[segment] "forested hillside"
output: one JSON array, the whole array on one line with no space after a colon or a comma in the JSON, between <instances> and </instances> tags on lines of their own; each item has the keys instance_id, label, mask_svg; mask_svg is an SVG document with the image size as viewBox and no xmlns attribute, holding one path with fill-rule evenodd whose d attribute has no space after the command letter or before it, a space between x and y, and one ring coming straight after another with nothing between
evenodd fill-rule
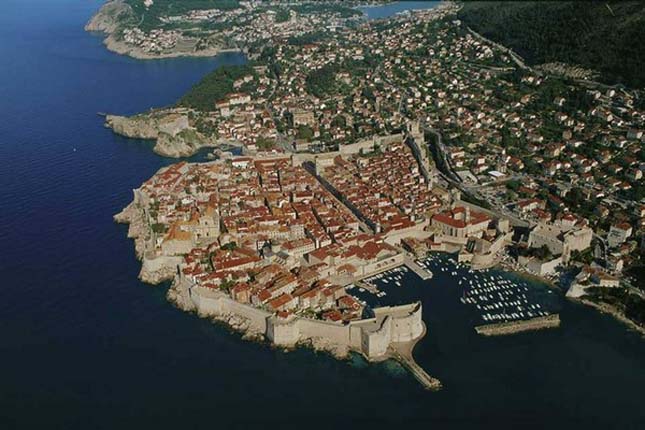
<instances>
[{"instance_id":1,"label":"forested hillside","mask_svg":"<svg viewBox=\"0 0 645 430\"><path fill-rule=\"evenodd\" d=\"M463 2L463 7L459 14L462 21L484 36L513 49L532 65L553 62L562 62L579 65L600 72L602 81L608 83L621 83L634 88L645 88L645 2L630 1L622 2L577 2L573 1L551 2L516 2Z\"/></svg>"},{"instance_id":2,"label":"forested hillside","mask_svg":"<svg viewBox=\"0 0 645 430\"><path fill-rule=\"evenodd\" d=\"M161 27L160 17L184 14L192 10L215 9L227 10L239 7L239 0L154 0L150 6L146 7L143 0L124 0L131 7L134 13L137 26L143 30L147 31Z\"/></svg>"},{"instance_id":3,"label":"forested hillside","mask_svg":"<svg viewBox=\"0 0 645 430\"><path fill-rule=\"evenodd\" d=\"M252 65L223 66L206 76L198 83L186 94L179 100L179 105L196 109L203 111L210 111L215 110L215 102L222 100L228 94L232 93L234 89L233 85L234 81L246 75L254 75L254 71Z\"/></svg>"}]
</instances>

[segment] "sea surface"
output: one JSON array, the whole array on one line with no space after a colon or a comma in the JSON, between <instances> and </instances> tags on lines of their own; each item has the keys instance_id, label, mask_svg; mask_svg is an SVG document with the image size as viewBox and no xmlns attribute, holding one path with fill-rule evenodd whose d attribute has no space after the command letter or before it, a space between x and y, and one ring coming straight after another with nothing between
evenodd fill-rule
<instances>
[{"instance_id":1,"label":"sea surface","mask_svg":"<svg viewBox=\"0 0 645 430\"><path fill-rule=\"evenodd\" d=\"M380 19L389 17L393 15L410 11L424 9L429 9L441 3L438 1L396 1L387 4L376 6L370 6L358 7L367 17L369 19Z\"/></svg>"},{"instance_id":2,"label":"sea surface","mask_svg":"<svg viewBox=\"0 0 645 430\"><path fill-rule=\"evenodd\" d=\"M358 428L389 429L408 424L426 428L565 428L641 428L644 421L643 392L645 385L645 341L612 319L561 299L561 329L501 338L476 337L472 309L458 301L463 293L450 273L440 272L431 281L407 280L401 291L423 303L428 334L414 351L418 362L446 385L440 393L427 392L395 362L368 365L358 357L343 362L305 349L287 353L262 344L247 342L223 327L178 310L165 301L165 287L152 287L137 281L139 266L125 226L115 224L111 217L131 201L132 190L170 161L152 153L150 143L120 138L103 127L97 112L129 114L172 103L193 84L218 65L245 62L241 55L229 54L210 59L134 60L105 51L100 37L83 32L83 25L100 5L99 0L2 0L0 30L0 429L19 429Z\"/></svg>"}]
</instances>

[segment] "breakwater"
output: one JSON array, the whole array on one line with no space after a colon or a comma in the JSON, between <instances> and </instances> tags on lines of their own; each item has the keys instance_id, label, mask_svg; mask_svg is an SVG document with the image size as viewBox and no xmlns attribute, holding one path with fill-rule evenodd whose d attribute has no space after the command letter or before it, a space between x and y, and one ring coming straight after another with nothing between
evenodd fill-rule
<instances>
[{"instance_id":1,"label":"breakwater","mask_svg":"<svg viewBox=\"0 0 645 430\"><path fill-rule=\"evenodd\" d=\"M433 391L439 391L442 387L440 380L431 376L420 366L416 362L411 356L400 356L398 355L394 357L398 361L415 377L424 388Z\"/></svg>"},{"instance_id":2,"label":"breakwater","mask_svg":"<svg viewBox=\"0 0 645 430\"><path fill-rule=\"evenodd\" d=\"M475 330L478 334L486 336L508 335L528 331L532 331L552 328L556 328L560 326L560 321L559 314L553 314L545 316L537 317L525 320L506 322L476 326Z\"/></svg>"},{"instance_id":3,"label":"breakwater","mask_svg":"<svg viewBox=\"0 0 645 430\"><path fill-rule=\"evenodd\" d=\"M413 340L405 342L395 343L391 345L391 357L403 365L415 378L424 388L433 391L438 391L443 387L440 380L428 374L415 360L413 356L413 351L418 341L426 335L426 327L423 323L423 331L420 337Z\"/></svg>"}]
</instances>

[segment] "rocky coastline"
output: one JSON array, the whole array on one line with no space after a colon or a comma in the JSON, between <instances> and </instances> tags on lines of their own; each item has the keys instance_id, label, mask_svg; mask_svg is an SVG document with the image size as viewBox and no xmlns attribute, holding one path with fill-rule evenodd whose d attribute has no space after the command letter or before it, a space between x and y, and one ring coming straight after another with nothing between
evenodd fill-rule
<instances>
[{"instance_id":1,"label":"rocky coastline","mask_svg":"<svg viewBox=\"0 0 645 430\"><path fill-rule=\"evenodd\" d=\"M593 307L602 313L609 315L637 332L643 337L645 337L645 327L640 325L628 318L617 308L613 306L606 303L601 303L595 302L586 298L571 298L571 300L578 302L587 306Z\"/></svg>"},{"instance_id":2,"label":"rocky coastline","mask_svg":"<svg viewBox=\"0 0 645 430\"><path fill-rule=\"evenodd\" d=\"M137 19L130 5L121 0L110 0L103 5L92 17L85 26L84 29L89 32L103 33L105 36L103 43L107 49L118 54L123 55L142 60L150 60L183 57L212 57L224 52L241 52L236 48L224 48L220 46L212 46L202 49L192 51L184 50L172 50L165 52L152 53L135 46L126 43L118 38L116 34L122 28L123 22L134 21Z\"/></svg>"},{"instance_id":3,"label":"rocky coastline","mask_svg":"<svg viewBox=\"0 0 645 430\"><path fill-rule=\"evenodd\" d=\"M115 222L128 225L128 232L127 237L133 239L135 246L135 252L137 259L142 260L145 252L147 229L143 212L136 206L134 202L132 202L120 212L113 217Z\"/></svg>"},{"instance_id":4,"label":"rocky coastline","mask_svg":"<svg viewBox=\"0 0 645 430\"><path fill-rule=\"evenodd\" d=\"M100 32L108 34L114 33L119 27L120 23L134 17L134 12L130 6L122 0L110 0L101 6L101 7L91 18L84 28L86 31L93 32Z\"/></svg>"},{"instance_id":5,"label":"rocky coastline","mask_svg":"<svg viewBox=\"0 0 645 430\"><path fill-rule=\"evenodd\" d=\"M172 112L161 112L157 111L153 113L136 115L131 117L112 115L106 115L105 127L112 129L117 134L129 138L156 141L153 150L156 154L166 157L175 158L190 157L205 148L212 148L227 145L235 145L235 142L226 141L222 139L206 136L189 125L188 116Z\"/></svg>"},{"instance_id":6,"label":"rocky coastline","mask_svg":"<svg viewBox=\"0 0 645 430\"><path fill-rule=\"evenodd\" d=\"M299 342L292 347L277 346L270 342L264 334L255 329L248 319L238 314L230 313L217 314L207 313L199 310L191 300L188 293L188 286L183 283L179 277L175 276L171 285L167 292L166 297L169 302L179 309L185 312L193 313L200 317L222 325L233 332L239 334L243 340L265 343L281 350L288 351L298 348L308 348L318 352L328 354L337 359L342 360L349 359L350 355L353 351L348 348L333 343L321 337L307 339ZM368 362L369 358L361 354ZM388 358L396 359L393 356Z\"/></svg>"},{"instance_id":7,"label":"rocky coastline","mask_svg":"<svg viewBox=\"0 0 645 430\"><path fill-rule=\"evenodd\" d=\"M144 282L149 284L156 285L173 280L175 275L177 266L181 261L181 257L166 257L151 259L146 257L147 244L151 239L149 235L149 230L143 210L133 201L120 212L113 217L117 223L128 224L128 238L133 239L135 246L135 252L137 259L143 263L139 275L139 279Z\"/></svg>"},{"instance_id":8,"label":"rocky coastline","mask_svg":"<svg viewBox=\"0 0 645 430\"><path fill-rule=\"evenodd\" d=\"M213 57L226 52L241 52L241 50L236 48L229 48L211 47L199 50L191 51L174 51L159 53L153 53L147 52L135 46L130 45L117 39L114 34L109 34L103 42L107 49L117 54L124 55L141 60L153 60L173 58L184 57Z\"/></svg>"}]
</instances>

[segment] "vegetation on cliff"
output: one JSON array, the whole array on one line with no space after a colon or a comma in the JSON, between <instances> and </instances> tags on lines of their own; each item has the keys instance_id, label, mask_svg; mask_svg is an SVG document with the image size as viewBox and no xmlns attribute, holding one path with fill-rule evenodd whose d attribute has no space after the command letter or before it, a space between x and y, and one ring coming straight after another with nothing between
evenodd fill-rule
<instances>
[{"instance_id":1,"label":"vegetation on cliff","mask_svg":"<svg viewBox=\"0 0 645 430\"><path fill-rule=\"evenodd\" d=\"M620 83L636 88L645 88L645 75L642 71L642 65L645 60L645 45L639 41L645 40L645 3L636 1L616 2L604 2L596 1L581 3L573 1L553 2L500 2L470 2L464 2L458 17L474 30L486 37L514 50L530 64L561 62L578 65L600 72L602 81L608 83Z\"/></svg>"},{"instance_id":2,"label":"vegetation on cliff","mask_svg":"<svg viewBox=\"0 0 645 430\"><path fill-rule=\"evenodd\" d=\"M145 7L144 0L124 0L132 9L138 21L137 26L144 31L147 31L164 26L159 17L178 15L182 15L192 10L203 10L214 9L227 10L234 9L239 7L239 0L233 0L155 0L149 7Z\"/></svg>"},{"instance_id":3,"label":"vegetation on cliff","mask_svg":"<svg viewBox=\"0 0 645 430\"><path fill-rule=\"evenodd\" d=\"M626 317L642 326L645 326L645 299L644 299L624 288L611 288L591 287L586 290L587 297L595 302L606 303L620 310Z\"/></svg>"},{"instance_id":4,"label":"vegetation on cliff","mask_svg":"<svg viewBox=\"0 0 645 430\"><path fill-rule=\"evenodd\" d=\"M233 83L238 79L248 74L255 75L252 65L245 65L240 65L224 66L220 67L205 77L180 99L179 105L192 108L203 111L211 111L215 110L215 103L234 91Z\"/></svg>"}]
</instances>

